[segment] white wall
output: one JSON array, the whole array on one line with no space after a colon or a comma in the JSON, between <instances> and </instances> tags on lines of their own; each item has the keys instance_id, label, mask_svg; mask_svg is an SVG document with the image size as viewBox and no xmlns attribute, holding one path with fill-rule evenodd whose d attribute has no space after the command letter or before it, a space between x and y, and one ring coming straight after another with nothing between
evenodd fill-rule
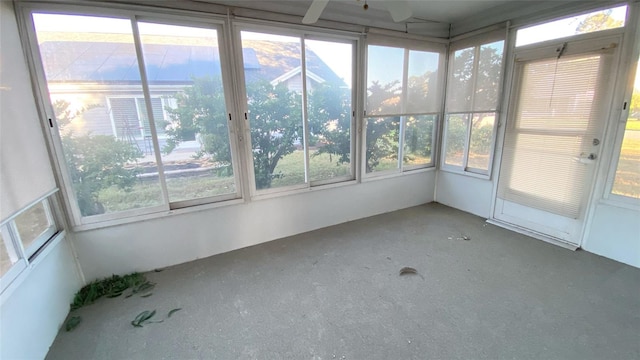
<instances>
[{"instance_id":1,"label":"white wall","mask_svg":"<svg viewBox=\"0 0 640 360\"><path fill-rule=\"evenodd\" d=\"M32 267L24 272L13 282L1 296L0 319L0 359L43 359L46 355L69 311L69 306L75 293L82 285L67 239L62 239L46 250Z\"/></svg>"},{"instance_id":2,"label":"white wall","mask_svg":"<svg viewBox=\"0 0 640 360\"><path fill-rule=\"evenodd\" d=\"M640 268L640 211L600 203L596 207L592 222L586 238L583 243L583 249L590 252L625 263Z\"/></svg>"},{"instance_id":3,"label":"white wall","mask_svg":"<svg viewBox=\"0 0 640 360\"><path fill-rule=\"evenodd\" d=\"M443 171L438 171L437 178L437 188L435 198L437 202L482 217L487 218L490 216L492 197L493 182L489 180Z\"/></svg>"},{"instance_id":4,"label":"white wall","mask_svg":"<svg viewBox=\"0 0 640 360\"><path fill-rule=\"evenodd\" d=\"M431 202L433 198L436 171L429 170L361 183L260 200L190 213L180 214L139 222L75 233L75 246L83 272L87 280L118 274L149 270L190 261L292 235L382 213Z\"/></svg>"}]
</instances>

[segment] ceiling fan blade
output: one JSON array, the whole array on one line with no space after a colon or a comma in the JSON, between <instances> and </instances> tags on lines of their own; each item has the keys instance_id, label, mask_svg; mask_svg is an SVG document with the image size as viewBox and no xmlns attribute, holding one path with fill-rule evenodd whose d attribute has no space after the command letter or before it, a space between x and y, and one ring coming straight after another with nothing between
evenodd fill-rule
<instances>
[{"instance_id":1,"label":"ceiling fan blade","mask_svg":"<svg viewBox=\"0 0 640 360\"><path fill-rule=\"evenodd\" d=\"M327 4L329 0L313 0L313 1L302 21L303 24L311 24L316 23L323 11Z\"/></svg>"},{"instance_id":2,"label":"ceiling fan blade","mask_svg":"<svg viewBox=\"0 0 640 360\"><path fill-rule=\"evenodd\" d=\"M387 8L391 15L394 22L400 22L409 19L412 15L412 11L407 1L403 0L399 0L397 1L385 1Z\"/></svg>"}]
</instances>

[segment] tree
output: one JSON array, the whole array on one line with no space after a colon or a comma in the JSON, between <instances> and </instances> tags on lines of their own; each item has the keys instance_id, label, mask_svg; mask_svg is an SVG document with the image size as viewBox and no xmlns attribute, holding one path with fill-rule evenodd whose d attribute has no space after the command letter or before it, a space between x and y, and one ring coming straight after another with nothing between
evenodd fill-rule
<instances>
[{"instance_id":1,"label":"tree","mask_svg":"<svg viewBox=\"0 0 640 360\"><path fill-rule=\"evenodd\" d=\"M302 126L301 95L289 91L285 84L280 84L274 87L266 79L247 84L247 100L249 107L251 140L253 149L255 178L257 189L269 188L273 179L282 175L273 173L280 159L296 150L295 142L302 138ZM231 155L229 138L227 113L224 100L224 94L220 77L193 78L193 85L185 88L183 92L176 95L178 107L174 109L166 108L173 123L167 131L168 141L165 151L170 152L182 141L194 139L197 133L202 144L202 153L210 156L216 161L231 165Z\"/></svg>"},{"instance_id":2,"label":"tree","mask_svg":"<svg viewBox=\"0 0 640 360\"><path fill-rule=\"evenodd\" d=\"M70 109L70 103L63 100L56 100L53 105L61 137L65 161L67 165L80 211L83 216L97 215L106 212L98 198L100 190L113 186L128 190L134 185L137 178L138 170L130 168L128 164L143 156L142 152L131 144L118 140L114 136L86 134L82 135L76 135L71 131L66 131L65 127L84 112L87 108L74 111Z\"/></svg>"},{"instance_id":3,"label":"tree","mask_svg":"<svg viewBox=\"0 0 640 360\"><path fill-rule=\"evenodd\" d=\"M352 117L351 90L343 87L338 84L323 83L315 87L308 97L308 108L310 137L319 142L318 148L311 156L317 156L321 154L337 155L336 165L338 165L350 162L351 149L351 121Z\"/></svg>"},{"instance_id":4,"label":"tree","mask_svg":"<svg viewBox=\"0 0 640 360\"><path fill-rule=\"evenodd\" d=\"M166 131L168 138L163 151L169 153L182 141L194 140L196 135L199 134L202 147L202 152L211 155L217 161L231 165L231 157L226 109L222 82L220 77L193 78L193 85L186 88L175 96L178 105L175 109L167 106L166 110L172 121L172 125Z\"/></svg>"},{"instance_id":5,"label":"tree","mask_svg":"<svg viewBox=\"0 0 640 360\"><path fill-rule=\"evenodd\" d=\"M273 173L279 161L285 156L292 153L296 149L295 142L302 139L303 130L302 125L302 96L288 89L285 83L281 83L274 87L266 80L247 83L247 92L250 120L250 129L253 152L256 189L262 189L269 188L273 179L282 175Z\"/></svg>"},{"instance_id":6,"label":"tree","mask_svg":"<svg viewBox=\"0 0 640 360\"><path fill-rule=\"evenodd\" d=\"M589 16L578 24L575 31L576 34L580 34L603 30L608 29L620 27L624 25L624 22L621 20L617 20L611 17L611 9L606 11L600 12L593 15Z\"/></svg>"},{"instance_id":7,"label":"tree","mask_svg":"<svg viewBox=\"0 0 640 360\"><path fill-rule=\"evenodd\" d=\"M497 105L498 93L502 59L502 55L497 48L490 46L480 46L477 73L477 79L473 78L475 62L475 47L469 48L456 52L452 64L453 68L452 75L453 79L449 84L452 90L448 92L448 98L449 107L453 109L469 109L472 101L476 107L486 110Z\"/></svg>"}]
</instances>

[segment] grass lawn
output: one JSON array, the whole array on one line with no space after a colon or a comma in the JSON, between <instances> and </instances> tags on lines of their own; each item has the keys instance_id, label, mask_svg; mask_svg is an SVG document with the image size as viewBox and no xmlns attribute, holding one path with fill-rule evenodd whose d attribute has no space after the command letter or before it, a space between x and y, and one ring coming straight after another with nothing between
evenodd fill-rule
<instances>
[{"instance_id":1,"label":"grass lawn","mask_svg":"<svg viewBox=\"0 0 640 360\"><path fill-rule=\"evenodd\" d=\"M617 169L613 193L633 197L640 197L640 120L629 120ZM236 191L233 176L219 177L211 173L206 176L180 177L168 179L167 183L171 202L232 193ZM99 200L105 208L106 212L112 212L158 205L162 203L160 187L158 182L149 181L137 183L129 192L115 187L102 190L99 194ZM280 175L272 181L272 188L295 185L304 183L304 153L301 149L282 158L276 167L275 174ZM337 157L326 154L316 156L310 155L310 177L311 181L324 180L351 174L350 164L338 164ZM376 172L397 168L397 159L391 158L382 158L374 170ZM405 165L428 163L431 159L413 154L410 158L405 160ZM485 165L488 159L481 157L480 161Z\"/></svg>"},{"instance_id":2,"label":"grass lawn","mask_svg":"<svg viewBox=\"0 0 640 360\"><path fill-rule=\"evenodd\" d=\"M167 179L167 184L170 200L172 202L232 193L236 191L233 176L220 177L211 172L205 175L176 177ZM159 205L163 202L159 182L156 180L139 182L128 191L114 187L103 189L98 196L107 213ZM274 179L271 187L281 187L304 183L304 152L300 150L281 158L276 167L275 174L280 174L280 177ZM310 177L312 181L329 179L350 174L350 164L337 164L337 157L326 154L310 157Z\"/></svg>"},{"instance_id":3,"label":"grass lawn","mask_svg":"<svg viewBox=\"0 0 640 360\"><path fill-rule=\"evenodd\" d=\"M297 150L281 159L275 168L274 175L281 174L277 177L272 181L271 188L295 185L304 183L304 152L301 150ZM341 164L337 162L338 157L325 154L314 156L312 151L310 157L309 171L310 180L313 181L325 180L350 174L351 168L349 163Z\"/></svg>"}]
</instances>

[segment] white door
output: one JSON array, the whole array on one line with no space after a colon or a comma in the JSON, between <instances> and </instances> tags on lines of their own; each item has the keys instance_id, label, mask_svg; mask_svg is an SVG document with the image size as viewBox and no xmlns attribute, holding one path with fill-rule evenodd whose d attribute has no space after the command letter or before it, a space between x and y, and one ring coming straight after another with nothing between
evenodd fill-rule
<instances>
[{"instance_id":1,"label":"white door","mask_svg":"<svg viewBox=\"0 0 640 360\"><path fill-rule=\"evenodd\" d=\"M516 51L515 79L513 95L507 120L496 202L493 215L496 220L574 245L580 246L585 215L600 153L601 143L609 110L619 38L610 38L576 41L549 46Z\"/></svg>"}]
</instances>

